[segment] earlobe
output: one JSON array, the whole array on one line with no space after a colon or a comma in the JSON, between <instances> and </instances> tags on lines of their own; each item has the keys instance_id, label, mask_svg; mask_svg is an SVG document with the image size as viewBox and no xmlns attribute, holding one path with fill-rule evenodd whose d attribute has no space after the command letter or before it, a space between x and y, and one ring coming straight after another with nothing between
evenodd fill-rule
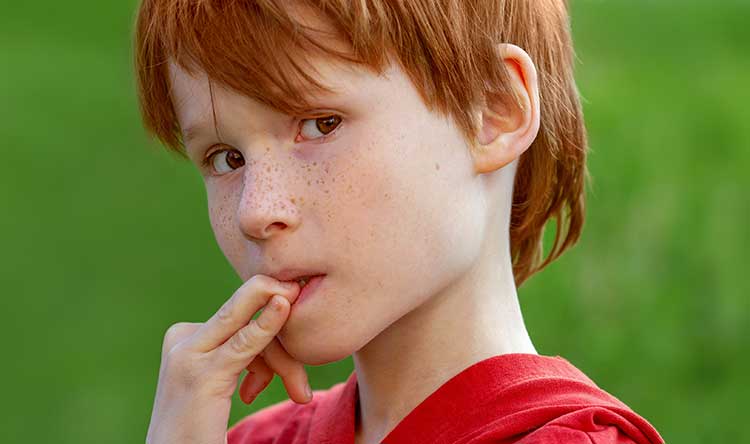
<instances>
[{"instance_id":1,"label":"earlobe","mask_svg":"<svg viewBox=\"0 0 750 444\"><path fill-rule=\"evenodd\" d=\"M478 132L475 146L471 149L475 164L475 168L478 173L490 172L503 167L519 157L531 144L538 133L540 121L539 87L536 69L529 55L522 48L511 44L499 44L500 62L505 64L508 71L509 87L517 97L500 96L486 97L478 116Z\"/></svg>"}]
</instances>

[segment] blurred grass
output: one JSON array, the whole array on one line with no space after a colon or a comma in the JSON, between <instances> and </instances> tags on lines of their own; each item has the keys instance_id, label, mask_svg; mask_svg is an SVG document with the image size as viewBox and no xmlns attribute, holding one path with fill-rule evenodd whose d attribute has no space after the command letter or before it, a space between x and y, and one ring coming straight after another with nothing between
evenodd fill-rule
<instances>
[{"instance_id":1,"label":"blurred grass","mask_svg":"<svg viewBox=\"0 0 750 444\"><path fill-rule=\"evenodd\" d=\"M519 290L526 321L539 353L565 356L599 384L648 419L670 443L749 442L741 415L750 392L745 380L750 371L748 279L750 134L749 125L750 32L745 22L750 15L750 3L742 1L579 1L573 1L573 24L579 62L578 75L592 147L589 164L594 183L588 194L586 227L578 245ZM155 393L161 338L173 321L203 321L241 284L214 241L207 216L203 186L197 173L147 139L140 126L132 78L130 37L136 2L17 2L4 6L0 21L0 135L3 145L0 230L4 357L2 371L5 399L1 416L2 442L117 443L143 442ZM322 389L343 380L353 368L350 360L309 369L314 389ZM250 408L236 400L230 422L286 397L278 377Z\"/></svg>"}]
</instances>

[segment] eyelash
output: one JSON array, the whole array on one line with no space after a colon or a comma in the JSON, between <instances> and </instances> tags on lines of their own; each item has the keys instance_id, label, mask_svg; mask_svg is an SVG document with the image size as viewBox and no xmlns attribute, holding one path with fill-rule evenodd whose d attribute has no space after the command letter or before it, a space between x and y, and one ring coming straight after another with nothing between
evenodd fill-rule
<instances>
[{"instance_id":1,"label":"eyelash","mask_svg":"<svg viewBox=\"0 0 750 444\"><path fill-rule=\"evenodd\" d=\"M325 141L336 133L343 123L343 117L337 114L330 114L326 115L322 115L315 117L300 120L300 124L298 126L301 131L302 123L311 120L315 120L332 116L336 116L341 118L340 122L333 131L321 137L314 139L317 143L321 143ZM231 151L227 149L218 149L212 152L211 152L205 156L201 162L204 168L212 170L213 158L215 155L223 151Z\"/></svg>"}]
</instances>

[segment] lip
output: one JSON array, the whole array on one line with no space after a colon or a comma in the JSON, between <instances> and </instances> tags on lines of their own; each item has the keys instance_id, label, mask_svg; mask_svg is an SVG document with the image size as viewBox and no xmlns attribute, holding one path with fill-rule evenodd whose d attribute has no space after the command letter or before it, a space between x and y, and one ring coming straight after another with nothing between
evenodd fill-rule
<instances>
[{"instance_id":1,"label":"lip","mask_svg":"<svg viewBox=\"0 0 750 444\"><path fill-rule=\"evenodd\" d=\"M314 270L298 268L289 269L285 269L278 272L272 272L262 273L272 277L279 281L285 282L294 281L301 277L306 276L310 276L325 275L318 270Z\"/></svg>"},{"instance_id":2,"label":"lip","mask_svg":"<svg viewBox=\"0 0 750 444\"><path fill-rule=\"evenodd\" d=\"M315 292L327 275L323 274L312 277L302 289L299 295L295 301L292 305L297 305L303 303L303 300L309 300Z\"/></svg>"}]
</instances>

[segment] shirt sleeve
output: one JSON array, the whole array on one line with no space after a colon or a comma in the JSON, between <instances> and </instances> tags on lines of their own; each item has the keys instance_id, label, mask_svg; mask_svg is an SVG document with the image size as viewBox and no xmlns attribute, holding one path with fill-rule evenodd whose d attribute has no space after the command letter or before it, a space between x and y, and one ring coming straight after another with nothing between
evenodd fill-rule
<instances>
[{"instance_id":1,"label":"shirt sleeve","mask_svg":"<svg viewBox=\"0 0 750 444\"><path fill-rule=\"evenodd\" d=\"M541 428L527 435L522 439L517 442L517 444L548 444L555 443L578 444L638 444L638 442L625 435L620 429L615 426L610 426L594 432L587 432L563 425L550 425Z\"/></svg>"},{"instance_id":2,"label":"shirt sleeve","mask_svg":"<svg viewBox=\"0 0 750 444\"><path fill-rule=\"evenodd\" d=\"M652 429L645 420L637 416L634 412L625 410L617 411L599 407L589 407L559 417L545 424L529 433L517 442L521 444L543 444L561 442L575 444L664 444L660 436L645 433Z\"/></svg>"}]
</instances>

